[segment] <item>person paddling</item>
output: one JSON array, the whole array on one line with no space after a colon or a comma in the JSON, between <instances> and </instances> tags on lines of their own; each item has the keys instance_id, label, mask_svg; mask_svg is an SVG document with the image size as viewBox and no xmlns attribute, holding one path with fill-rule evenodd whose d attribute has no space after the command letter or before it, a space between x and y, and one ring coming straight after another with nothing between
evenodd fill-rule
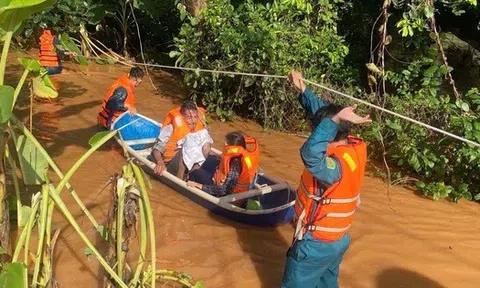
<instances>
[{"instance_id":1,"label":"person paddling","mask_svg":"<svg viewBox=\"0 0 480 288\"><path fill-rule=\"evenodd\" d=\"M300 72L292 70L289 76L289 80L300 93L299 100L307 115L314 130L299 151L305 167L297 193L297 198L294 208L295 213L294 222L295 230L293 243L287 253L287 259L281 287L287 288L320 287L325 288L338 287L339 266L350 242L348 231L352 223L355 211L360 203L360 192L363 180L367 154L366 144L360 139L349 136L350 125L368 123L372 121L369 116L361 117L354 113L356 106L344 107L326 102L318 98L313 91L306 87Z\"/></svg>"}]
</instances>

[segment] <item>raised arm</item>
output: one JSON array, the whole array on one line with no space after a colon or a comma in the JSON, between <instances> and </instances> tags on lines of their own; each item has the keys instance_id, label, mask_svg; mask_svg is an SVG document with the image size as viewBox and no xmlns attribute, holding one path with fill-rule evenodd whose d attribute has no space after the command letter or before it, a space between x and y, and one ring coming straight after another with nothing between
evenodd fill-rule
<instances>
[{"instance_id":1,"label":"raised arm","mask_svg":"<svg viewBox=\"0 0 480 288\"><path fill-rule=\"evenodd\" d=\"M322 107L328 105L328 103L317 96L310 88L306 87L302 77L302 73L293 69L289 75L288 80L295 88L299 93L298 99L300 103L306 112L308 118L310 118Z\"/></svg>"},{"instance_id":2,"label":"raised arm","mask_svg":"<svg viewBox=\"0 0 480 288\"><path fill-rule=\"evenodd\" d=\"M337 159L327 156L327 146L335 137L339 128L337 123L336 123L330 118L326 118L316 127L308 139L301 148L300 151L302 160L305 166L308 170L316 179L324 184L324 185L329 186L338 181L341 177L341 172L339 163Z\"/></svg>"}]
</instances>

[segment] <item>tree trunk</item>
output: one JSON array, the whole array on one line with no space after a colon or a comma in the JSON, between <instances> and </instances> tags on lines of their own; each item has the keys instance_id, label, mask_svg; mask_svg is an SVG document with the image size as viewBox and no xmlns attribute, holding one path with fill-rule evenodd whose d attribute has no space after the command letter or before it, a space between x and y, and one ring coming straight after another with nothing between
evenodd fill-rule
<instances>
[{"instance_id":1,"label":"tree trunk","mask_svg":"<svg viewBox=\"0 0 480 288\"><path fill-rule=\"evenodd\" d=\"M188 12L195 17L198 17L201 11L206 7L207 1L208 0L186 0L186 7Z\"/></svg>"}]
</instances>

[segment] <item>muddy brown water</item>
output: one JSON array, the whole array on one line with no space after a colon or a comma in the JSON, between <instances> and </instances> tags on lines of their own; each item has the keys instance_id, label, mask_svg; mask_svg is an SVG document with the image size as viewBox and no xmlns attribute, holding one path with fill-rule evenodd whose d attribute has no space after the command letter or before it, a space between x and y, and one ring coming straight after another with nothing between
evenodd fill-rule
<instances>
[{"instance_id":1,"label":"muddy brown water","mask_svg":"<svg viewBox=\"0 0 480 288\"><path fill-rule=\"evenodd\" d=\"M341 266L340 287L478 287L480 282L480 220L478 203L465 201L455 204L445 201L434 202L406 189L393 186L388 197L385 183L376 178L366 177L362 192L362 203L351 231L352 243ZM150 193L155 223L158 266L187 272L195 278L204 280L207 287L278 287L282 277L285 256L293 231L289 225L267 229L238 224L213 214L157 181L152 181L154 185ZM88 149L88 140L96 131L96 117L107 87L123 72L129 71L126 67L90 65L88 69L67 63L65 73L57 77L61 85L59 100L33 104L33 131L64 172ZM297 185L303 166L298 151L305 139L277 132L264 132L260 126L248 121L238 121L230 123L214 122L210 128L217 148L222 146L224 134L237 129L258 138L261 146L261 165L268 173ZM101 191L110 175L120 172L126 161L115 143L109 143L85 162L70 182L98 221L104 224L111 199L109 189ZM85 246L60 213L54 215L55 228L62 228L55 252L54 274L62 287L101 287L101 267L94 258L88 259L83 253ZM158 92L154 91L147 77L137 91L137 108L139 112L158 121L188 94L180 78L163 71L151 75ZM62 197L82 228L94 242L100 243L95 231L68 193L64 190ZM27 123L29 106L26 89L24 89L17 110L18 115ZM12 64L8 69L7 83L16 84L20 71L18 65ZM13 53L8 63L15 63L14 57Z\"/></svg>"}]
</instances>

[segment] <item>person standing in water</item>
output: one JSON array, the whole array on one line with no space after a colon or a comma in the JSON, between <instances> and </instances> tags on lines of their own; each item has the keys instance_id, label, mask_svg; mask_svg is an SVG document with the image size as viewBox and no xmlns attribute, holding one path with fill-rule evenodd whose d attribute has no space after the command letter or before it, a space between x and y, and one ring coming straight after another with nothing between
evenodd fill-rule
<instances>
[{"instance_id":1,"label":"person standing in water","mask_svg":"<svg viewBox=\"0 0 480 288\"><path fill-rule=\"evenodd\" d=\"M61 57L64 55L68 55L74 57L78 55L74 52L66 51L61 48L61 43L57 36L54 36L51 31L47 29L43 29L42 34L39 39L39 59L41 66L45 68L48 75L53 75L60 74L63 69L61 61Z\"/></svg>"},{"instance_id":2,"label":"person standing in water","mask_svg":"<svg viewBox=\"0 0 480 288\"><path fill-rule=\"evenodd\" d=\"M356 106L346 107L329 103L318 98L313 91L306 87L300 72L293 70L289 76L289 80L300 93L299 100L310 121L313 131L300 150L301 157L305 167L297 193L297 199L294 207L295 215L294 221L295 231L293 243L287 253L287 260L281 287L286 288L320 287L325 288L338 287L339 267L344 254L349 247L350 237L348 233L355 211L360 203L360 192L363 180L367 154L366 143L349 135L350 124L371 123L370 116L362 117L354 113Z\"/></svg>"}]
</instances>

